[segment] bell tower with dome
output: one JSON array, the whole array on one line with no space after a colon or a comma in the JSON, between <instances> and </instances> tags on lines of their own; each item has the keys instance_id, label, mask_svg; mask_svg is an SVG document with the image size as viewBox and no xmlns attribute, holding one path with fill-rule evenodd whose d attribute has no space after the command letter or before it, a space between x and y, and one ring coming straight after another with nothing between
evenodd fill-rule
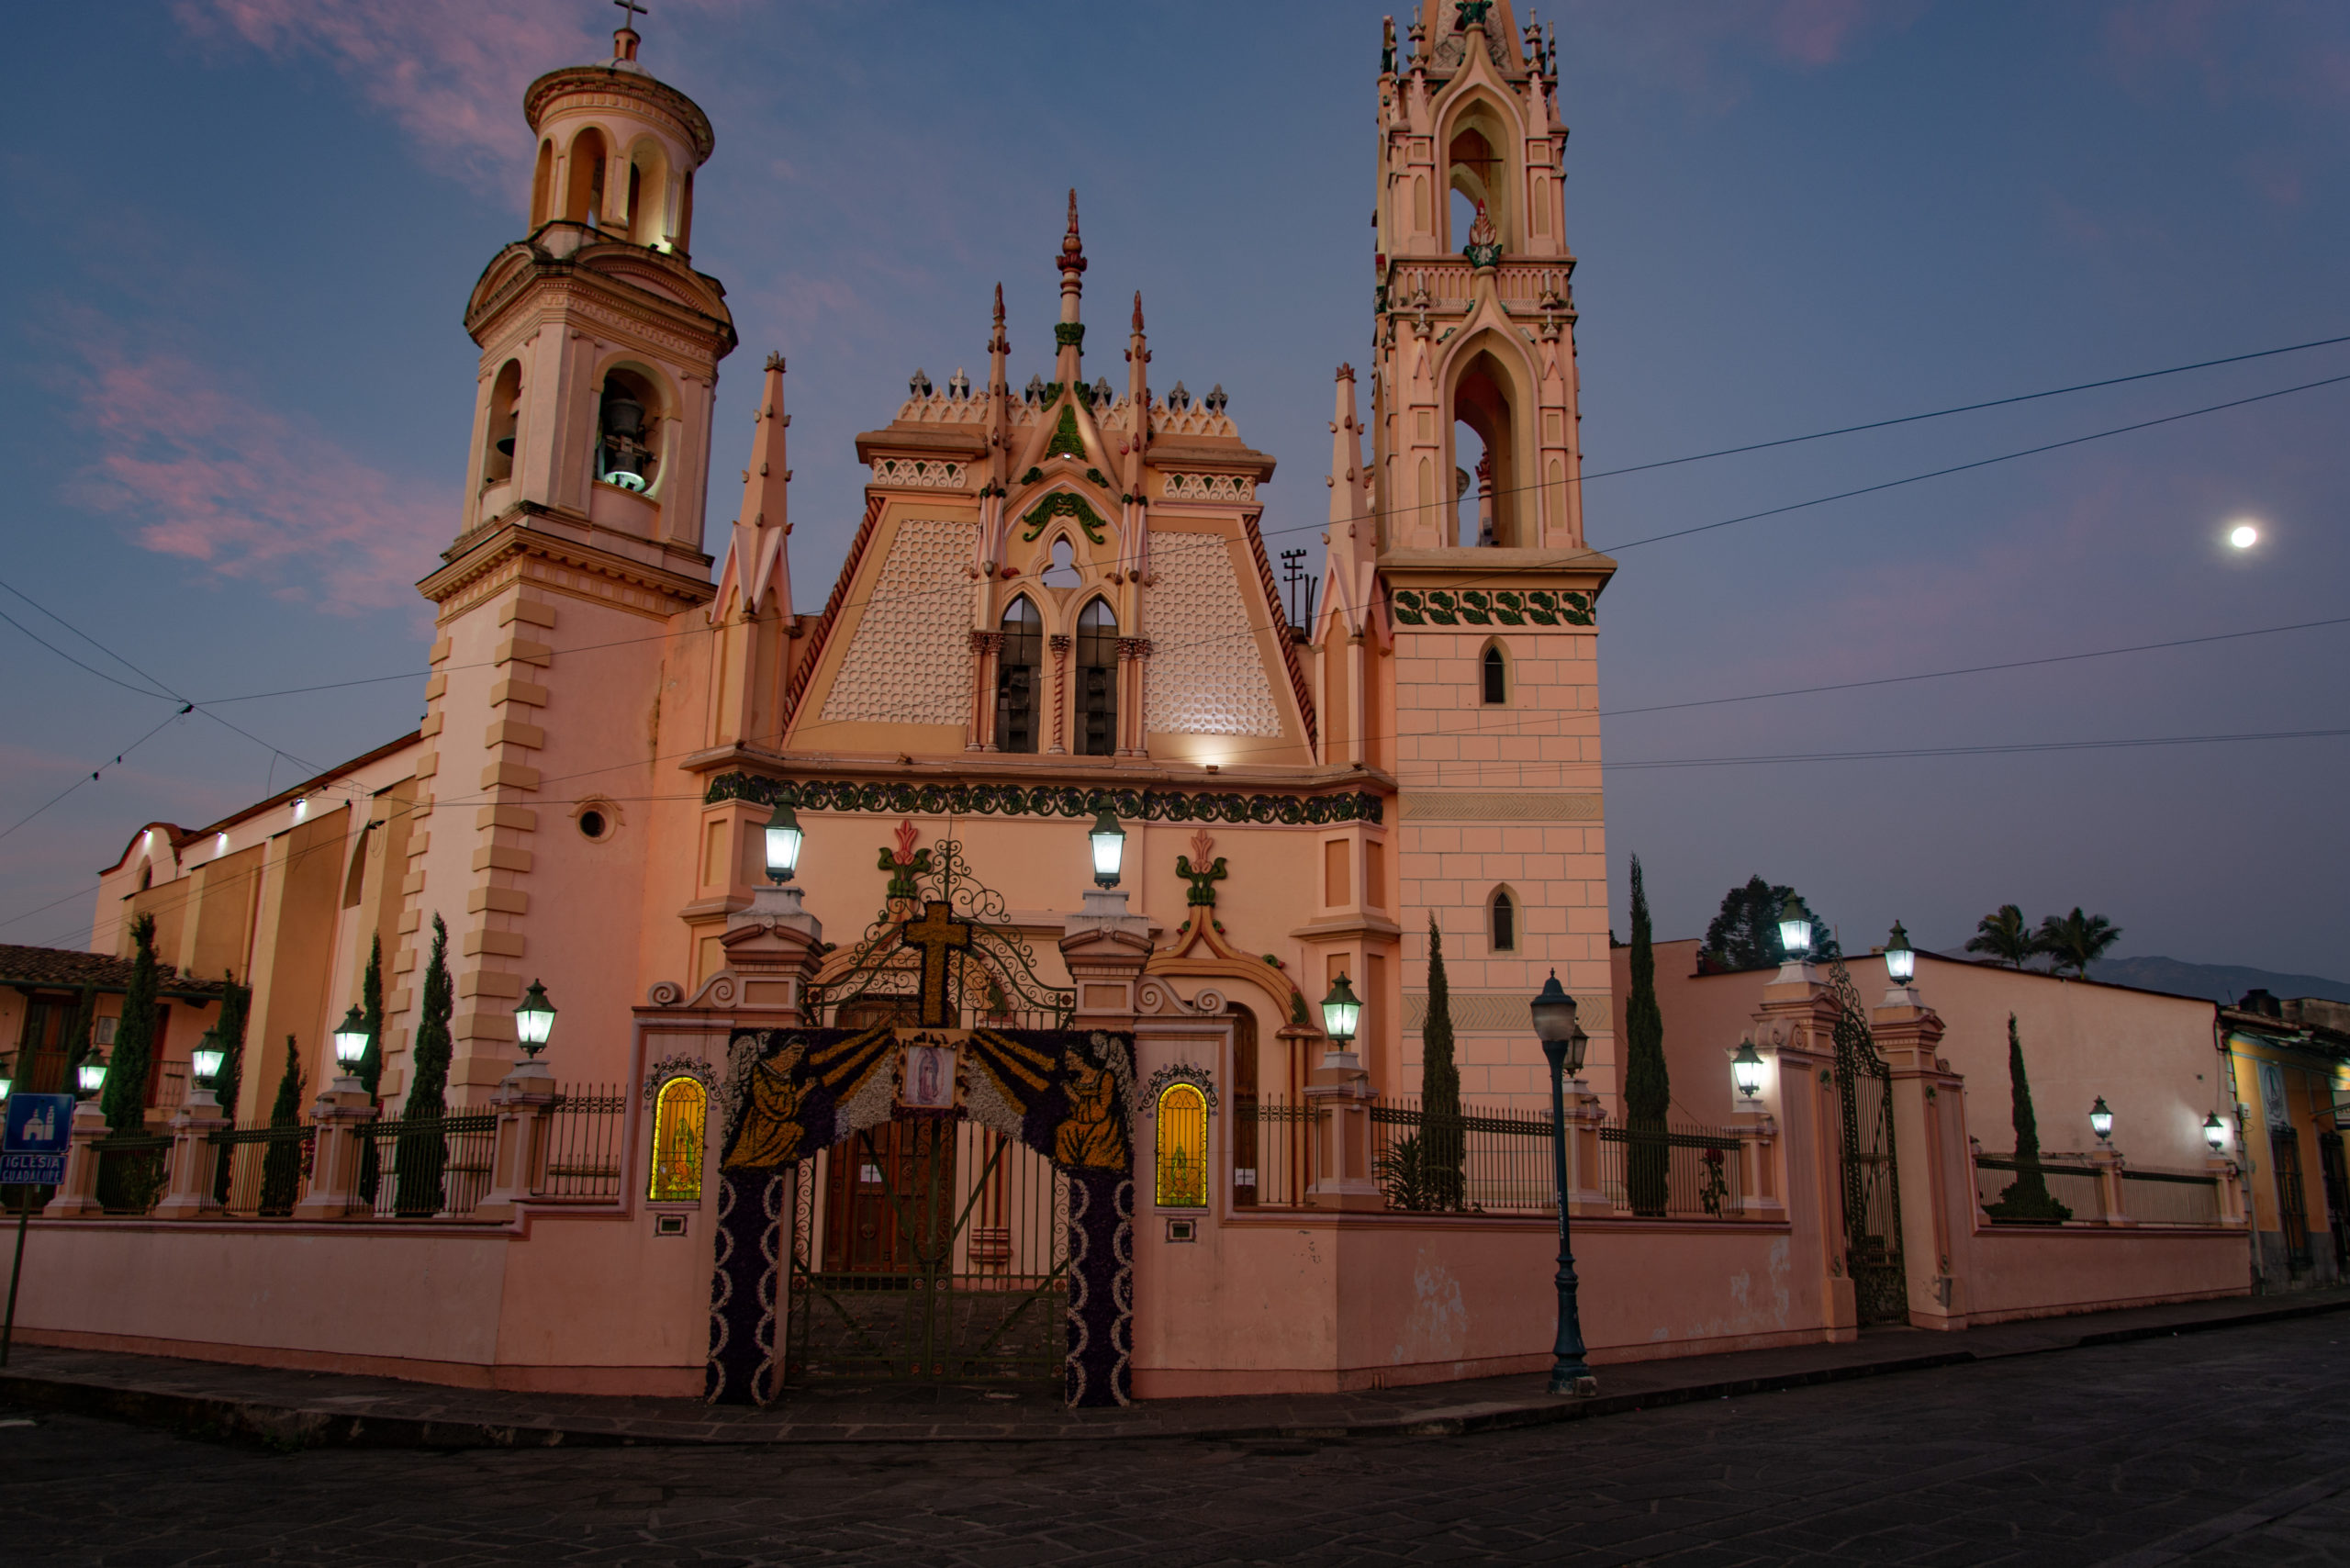
<instances>
[{"instance_id":1,"label":"bell tower with dome","mask_svg":"<svg viewBox=\"0 0 2350 1568\"><path fill-rule=\"evenodd\" d=\"M438 608L420 770L392 1013L412 1002L436 915L447 924L456 993L451 1099L478 1098L508 1070L513 1055L512 1009L548 947L581 939L580 889L553 887L550 873L589 879L595 899L634 907L642 882L647 809L629 805L631 767L643 778L664 726L661 635L682 612L707 606L713 592L703 532L717 364L737 343L722 286L691 266L695 174L714 151L713 129L700 106L646 71L633 27L621 28L610 60L557 69L532 83L523 103L534 146L526 234L492 258L468 300L464 322L480 350L473 435L459 532L420 589ZM623 1013L632 998L617 971L607 1003Z\"/></svg>"}]
</instances>

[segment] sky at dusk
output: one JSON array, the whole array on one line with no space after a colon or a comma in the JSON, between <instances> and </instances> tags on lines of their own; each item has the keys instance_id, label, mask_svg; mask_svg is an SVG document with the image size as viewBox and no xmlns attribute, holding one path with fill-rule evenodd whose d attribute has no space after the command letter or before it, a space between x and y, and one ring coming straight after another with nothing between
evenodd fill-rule
<instances>
[{"instance_id":1,"label":"sky at dusk","mask_svg":"<svg viewBox=\"0 0 2350 1568\"><path fill-rule=\"evenodd\" d=\"M1599 613L1612 903L1625 930L1627 857L1641 857L1660 937L1699 935L1725 889L1754 873L1798 887L1851 948L1878 942L1897 915L1922 946L1955 949L1996 904L2103 913L2125 930L2117 952L2350 977L2348 624L2266 630L2350 617L2350 379L1876 493L1650 543L1660 535L2350 374L2350 342L1728 458L1606 477L1599 471L2350 334L2350 7L2323 3L1934 4L1897 0L1544 5L1561 50L1592 542L1622 563ZM0 623L0 830L81 783L0 841L0 943L85 944L95 874L150 819L197 825L411 729L421 713L429 608L414 589L455 531L476 371L460 313L480 268L522 230L532 146L519 100L540 72L607 56L616 12L601 0L117 0L16 9L0 186L13 236L0 302L0 424L10 437ZM1319 544L1334 366L1369 361L1378 6L648 4L643 62L711 115L718 151L697 179L694 264L724 282L744 347L723 366L713 473L730 482L747 456L759 362L788 356L798 607L820 609L863 504L853 434L889 422L912 373L983 375L990 290L1004 283L1014 386L1048 370L1065 191L1083 204L1089 319L1118 323L1143 292L1158 386L1225 387L1244 437L1280 460L1262 518L1270 550ZM2266 634L1951 678L1642 712L1628 710L2245 632ZM2026 751L1979 748L2331 730L2333 736ZM1952 754L1762 763L1719 759L1922 749ZM738 492L716 482L706 537L721 543ZM2248 553L2222 543L2242 518L2262 531Z\"/></svg>"}]
</instances>

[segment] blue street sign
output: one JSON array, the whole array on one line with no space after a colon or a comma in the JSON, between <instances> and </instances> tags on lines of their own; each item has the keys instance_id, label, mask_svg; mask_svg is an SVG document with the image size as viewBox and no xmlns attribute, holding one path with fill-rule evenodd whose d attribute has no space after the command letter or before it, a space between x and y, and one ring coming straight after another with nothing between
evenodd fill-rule
<instances>
[{"instance_id":1,"label":"blue street sign","mask_svg":"<svg viewBox=\"0 0 2350 1568\"><path fill-rule=\"evenodd\" d=\"M73 1095L16 1093L6 1102L5 1131L0 1133L0 1152L14 1154L62 1155L69 1148L74 1103Z\"/></svg>"},{"instance_id":2,"label":"blue street sign","mask_svg":"<svg viewBox=\"0 0 2350 1568\"><path fill-rule=\"evenodd\" d=\"M62 1182L65 1154L70 1143L74 1101L73 1095L17 1093L6 1102L5 1125L0 1125L0 1184L54 1185Z\"/></svg>"}]
</instances>

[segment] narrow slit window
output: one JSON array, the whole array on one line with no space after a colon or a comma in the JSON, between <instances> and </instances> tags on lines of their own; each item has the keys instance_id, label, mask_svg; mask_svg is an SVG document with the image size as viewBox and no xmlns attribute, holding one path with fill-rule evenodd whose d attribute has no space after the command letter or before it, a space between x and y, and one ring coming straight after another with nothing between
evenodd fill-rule
<instances>
[{"instance_id":1,"label":"narrow slit window","mask_svg":"<svg viewBox=\"0 0 2350 1568\"><path fill-rule=\"evenodd\" d=\"M999 628L1003 639L999 661L996 737L1000 751L1034 754L1038 750L1037 698L1043 650L1042 622L1035 604L1024 596L1015 599L1003 615Z\"/></svg>"},{"instance_id":2,"label":"narrow slit window","mask_svg":"<svg viewBox=\"0 0 2350 1568\"><path fill-rule=\"evenodd\" d=\"M1516 951L1518 938L1518 913L1512 899L1506 890L1496 890L1491 901L1490 913L1491 946L1498 954Z\"/></svg>"},{"instance_id":3,"label":"narrow slit window","mask_svg":"<svg viewBox=\"0 0 2350 1568\"><path fill-rule=\"evenodd\" d=\"M1088 603L1080 619L1076 648L1076 678L1080 703L1080 754L1108 756L1115 753L1117 737L1116 663L1117 622L1105 600L1098 598Z\"/></svg>"},{"instance_id":4,"label":"narrow slit window","mask_svg":"<svg viewBox=\"0 0 2350 1568\"><path fill-rule=\"evenodd\" d=\"M1483 652L1481 662L1482 699L1484 705L1505 705L1507 700L1507 673L1505 656L1498 646L1489 645Z\"/></svg>"},{"instance_id":5,"label":"narrow slit window","mask_svg":"<svg viewBox=\"0 0 2350 1568\"><path fill-rule=\"evenodd\" d=\"M1158 1207L1206 1207L1207 1176L1207 1108L1204 1095L1196 1085L1180 1082L1169 1085L1160 1094L1157 1108L1156 1201Z\"/></svg>"},{"instance_id":6,"label":"narrow slit window","mask_svg":"<svg viewBox=\"0 0 2350 1568\"><path fill-rule=\"evenodd\" d=\"M699 1202L701 1192L707 1094L702 1085L694 1078L680 1076L669 1079L660 1087L655 1100L654 1146L648 1200L655 1202Z\"/></svg>"}]
</instances>

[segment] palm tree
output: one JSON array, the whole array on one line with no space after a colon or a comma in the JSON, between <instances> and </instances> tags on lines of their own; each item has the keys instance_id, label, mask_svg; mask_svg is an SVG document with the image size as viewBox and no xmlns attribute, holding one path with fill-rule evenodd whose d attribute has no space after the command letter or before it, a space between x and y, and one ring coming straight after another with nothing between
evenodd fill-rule
<instances>
[{"instance_id":1,"label":"palm tree","mask_svg":"<svg viewBox=\"0 0 2350 1568\"><path fill-rule=\"evenodd\" d=\"M1977 935L1966 942L1965 950L1987 955L1995 961L2019 969L2043 950L2039 940L2027 924L2020 906L2009 902L1978 922Z\"/></svg>"},{"instance_id":2,"label":"palm tree","mask_svg":"<svg viewBox=\"0 0 2350 1568\"><path fill-rule=\"evenodd\" d=\"M2089 965L2100 958L2117 942L2122 931L2101 915L2087 916L2078 905L2066 917L2045 917L2033 939L2041 950L2050 955L2059 973L2069 968L2076 977L2086 978Z\"/></svg>"}]
</instances>

